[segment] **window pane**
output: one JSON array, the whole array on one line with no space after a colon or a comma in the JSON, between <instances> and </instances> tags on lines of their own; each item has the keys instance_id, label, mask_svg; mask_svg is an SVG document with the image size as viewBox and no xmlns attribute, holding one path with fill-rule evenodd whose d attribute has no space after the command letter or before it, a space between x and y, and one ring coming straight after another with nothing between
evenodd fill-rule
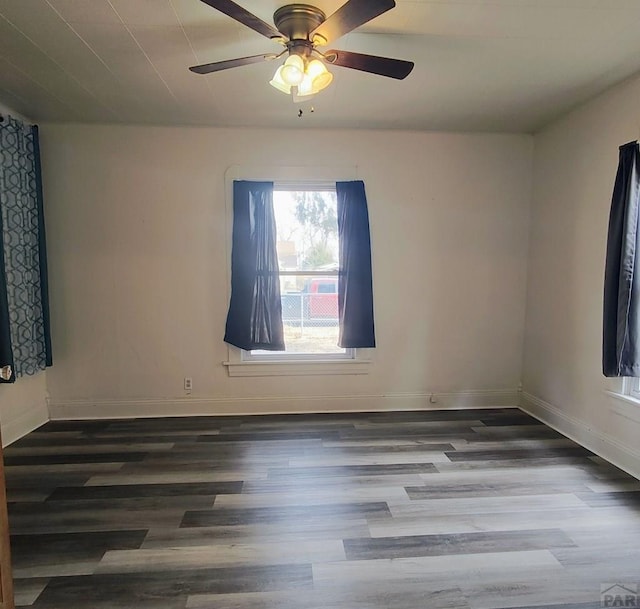
<instances>
[{"instance_id":1,"label":"window pane","mask_svg":"<svg viewBox=\"0 0 640 609\"><path fill-rule=\"evenodd\" d=\"M338 245L337 204L335 191L276 191L274 193L274 206L278 236L277 248L279 261L286 354L325 355L346 355L347 351L337 346L338 338ZM252 355L281 356L283 352L252 351ZM316 273L309 276L308 271Z\"/></svg>"},{"instance_id":2,"label":"window pane","mask_svg":"<svg viewBox=\"0 0 640 609\"><path fill-rule=\"evenodd\" d=\"M324 277L298 275L287 277L303 287L299 290L282 291L282 306L286 351L294 353L318 353L322 354L337 353L344 353L345 350L337 346L338 336L338 322L337 275ZM334 291L325 291L328 287Z\"/></svg>"},{"instance_id":3,"label":"window pane","mask_svg":"<svg viewBox=\"0 0 640 609\"><path fill-rule=\"evenodd\" d=\"M277 248L280 267L280 271L300 271L304 270L325 271L337 271L338 259L338 237L336 193L331 191L274 191L274 206L278 236Z\"/></svg>"}]
</instances>

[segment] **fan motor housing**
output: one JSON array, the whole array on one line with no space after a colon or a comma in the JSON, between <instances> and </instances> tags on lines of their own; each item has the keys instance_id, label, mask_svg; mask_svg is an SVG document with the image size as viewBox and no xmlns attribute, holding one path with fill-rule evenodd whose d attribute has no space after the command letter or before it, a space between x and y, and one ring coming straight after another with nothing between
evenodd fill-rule
<instances>
[{"instance_id":1,"label":"fan motor housing","mask_svg":"<svg viewBox=\"0 0 640 609\"><path fill-rule=\"evenodd\" d=\"M306 4L290 4L280 8L275 12L273 17L276 28L290 40L309 40L310 33L326 20L326 16L324 12L314 6Z\"/></svg>"}]
</instances>

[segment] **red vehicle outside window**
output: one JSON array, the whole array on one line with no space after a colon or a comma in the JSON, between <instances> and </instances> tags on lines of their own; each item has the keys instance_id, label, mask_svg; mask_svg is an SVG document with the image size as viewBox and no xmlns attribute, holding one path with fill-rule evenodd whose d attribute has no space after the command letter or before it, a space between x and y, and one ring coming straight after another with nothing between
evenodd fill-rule
<instances>
[{"instance_id":1,"label":"red vehicle outside window","mask_svg":"<svg viewBox=\"0 0 640 609\"><path fill-rule=\"evenodd\" d=\"M336 319L338 316L338 280L334 277L326 278L314 278L310 279L305 287L305 292L309 293L308 300L308 316L311 318L327 318Z\"/></svg>"}]
</instances>

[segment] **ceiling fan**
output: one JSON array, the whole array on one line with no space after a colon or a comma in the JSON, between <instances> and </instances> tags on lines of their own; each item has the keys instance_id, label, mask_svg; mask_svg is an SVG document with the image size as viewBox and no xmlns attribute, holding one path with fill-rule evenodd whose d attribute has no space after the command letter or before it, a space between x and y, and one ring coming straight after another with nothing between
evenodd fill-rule
<instances>
[{"instance_id":1,"label":"ceiling fan","mask_svg":"<svg viewBox=\"0 0 640 609\"><path fill-rule=\"evenodd\" d=\"M292 94L295 101L305 101L329 85L333 77L324 64L335 65L401 80L407 77L414 67L414 62L333 49L322 52L316 47L323 47L396 6L395 0L349 0L328 18L322 10L307 4L290 4L277 9L273 17L275 28L231 0L200 0L211 7L216 9L266 37L283 45L285 49L279 54L269 53L193 66L189 68L194 73L207 74L232 68L276 59L288 53L286 61L279 67L270 84L284 93Z\"/></svg>"}]
</instances>

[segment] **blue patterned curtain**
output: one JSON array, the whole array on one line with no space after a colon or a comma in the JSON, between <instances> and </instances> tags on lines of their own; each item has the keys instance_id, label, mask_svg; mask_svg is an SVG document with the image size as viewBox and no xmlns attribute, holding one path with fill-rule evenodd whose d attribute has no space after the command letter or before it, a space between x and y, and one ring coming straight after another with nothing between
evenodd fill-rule
<instances>
[{"instance_id":1,"label":"blue patterned curtain","mask_svg":"<svg viewBox=\"0 0 640 609\"><path fill-rule=\"evenodd\" d=\"M16 377L33 374L52 364L50 337L45 234L44 227L38 133L37 127L30 127L9 116L0 122L0 225L0 265L0 359L0 368L11 366L10 374L0 380L12 382Z\"/></svg>"}]
</instances>

